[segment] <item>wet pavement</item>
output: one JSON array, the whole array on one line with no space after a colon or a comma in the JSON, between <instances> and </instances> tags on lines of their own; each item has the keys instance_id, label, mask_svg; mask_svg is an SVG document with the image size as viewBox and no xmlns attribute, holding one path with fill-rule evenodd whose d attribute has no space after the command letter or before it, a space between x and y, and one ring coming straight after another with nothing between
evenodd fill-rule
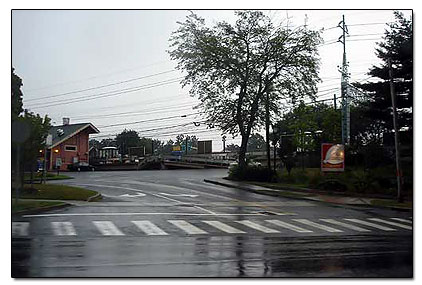
<instances>
[{"instance_id":1,"label":"wet pavement","mask_svg":"<svg viewBox=\"0 0 422 285\"><path fill-rule=\"evenodd\" d=\"M413 233L411 213L367 207L342 206L287 198L267 196L221 186L204 183L203 178L225 177L226 170L211 170L192 170L70 173L76 178L59 182L64 184L80 186L100 192L105 197L101 202L80 203L68 208L13 218L12 261L12 277L413 277Z\"/></svg>"}]
</instances>

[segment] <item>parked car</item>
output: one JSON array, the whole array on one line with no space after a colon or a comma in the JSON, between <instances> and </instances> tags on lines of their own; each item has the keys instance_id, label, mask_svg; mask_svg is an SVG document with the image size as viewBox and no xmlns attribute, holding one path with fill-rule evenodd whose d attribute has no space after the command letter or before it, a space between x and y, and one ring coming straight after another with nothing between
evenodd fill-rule
<instances>
[{"instance_id":1,"label":"parked car","mask_svg":"<svg viewBox=\"0 0 422 285\"><path fill-rule=\"evenodd\" d=\"M71 171L94 171L95 169L94 167L90 165L86 162L79 162L77 163L73 163L75 164L68 165L68 170Z\"/></svg>"}]
</instances>

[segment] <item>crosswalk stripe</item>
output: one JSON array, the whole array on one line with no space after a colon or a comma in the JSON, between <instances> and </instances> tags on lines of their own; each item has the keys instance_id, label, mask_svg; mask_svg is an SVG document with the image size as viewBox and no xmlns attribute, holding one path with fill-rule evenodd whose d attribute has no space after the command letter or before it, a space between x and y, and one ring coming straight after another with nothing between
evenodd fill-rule
<instances>
[{"instance_id":1,"label":"crosswalk stripe","mask_svg":"<svg viewBox=\"0 0 422 285\"><path fill-rule=\"evenodd\" d=\"M355 226L331 219L319 219L322 221L336 225L338 225L342 227L357 231L362 232L370 232L370 230Z\"/></svg>"},{"instance_id":2,"label":"crosswalk stripe","mask_svg":"<svg viewBox=\"0 0 422 285\"><path fill-rule=\"evenodd\" d=\"M371 227L379 229L386 231L397 231L394 229L383 226L368 222L356 219L345 219L345 220L360 224Z\"/></svg>"},{"instance_id":3,"label":"crosswalk stripe","mask_svg":"<svg viewBox=\"0 0 422 285\"><path fill-rule=\"evenodd\" d=\"M292 230L296 232L303 233L310 233L313 231L305 229L304 229L300 227L284 222L277 220L266 220L266 222L282 227L288 229Z\"/></svg>"},{"instance_id":4,"label":"crosswalk stripe","mask_svg":"<svg viewBox=\"0 0 422 285\"><path fill-rule=\"evenodd\" d=\"M123 236L124 234L110 221L93 221L94 224L97 228L103 235L110 236Z\"/></svg>"},{"instance_id":5,"label":"crosswalk stripe","mask_svg":"<svg viewBox=\"0 0 422 285\"><path fill-rule=\"evenodd\" d=\"M342 232L344 231L340 230L330 227L320 224L310 221L306 219L291 219L294 221L307 225L323 230L329 232Z\"/></svg>"},{"instance_id":6,"label":"crosswalk stripe","mask_svg":"<svg viewBox=\"0 0 422 285\"><path fill-rule=\"evenodd\" d=\"M183 230L184 231L189 234L208 234L207 232L197 227L186 221L182 220L168 220L168 222Z\"/></svg>"},{"instance_id":7,"label":"crosswalk stripe","mask_svg":"<svg viewBox=\"0 0 422 285\"><path fill-rule=\"evenodd\" d=\"M406 225L401 224L389 221L384 220L377 218L370 218L369 220L383 223L394 226L410 230L412 230L412 226Z\"/></svg>"},{"instance_id":8,"label":"crosswalk stripe","mask_svg":"<svg viewBox=\"0 0 422 285\"><path fill-rule=\"evenodd\" d=\"M141 220L143 221L132 221L132 223L133 223L146 234L149 235L168 235L166 232L161 229L151 222L146 220Z\"/></svg>"},{"instance_id":9,"label":"crosswalk stripe","mask_svg":"<svg viewBox=\"0 0 422 285\"><path fill-rule=\"evenodd\" d=\"M66 221L64 222L51 222L54 234L60 236L69 236L67 235L75 236L76 234L76 232L71 222Z\"/></svg>"},{"instance_id":10,"label":"crosswalk stripe","mask_svg":"<svg viewBox=\"0 0 422 285\"><path fill-rule=\"evenodd\" d=\"M28 236L28 232L29 224L28 222L12 222L12 236Z\"/></svg>"},{"instance_id":11,"label":"crosswalk stripe","mask_svg":"<svg viewBox=\"0 0 422 285\"><path fill-rule=\"evenodd\" d=\"M390 218L397 221L398 221L412 224L414 222L412 221L407 220L400 218Z\"/></svg>"},{"instance_id":12,"label":"crosswalk stripe","mask_svg":"<svg viewBox=\"0 0 422 285\"><path fill-rule=\"evenodd\" d=\"M217 221L201 221L216 228L227 233L245 233L245 232L230 226L221 222Z\"/></svg>"},{"instance_id":13,"label":"crosswalk stripe","mask_svg":"<svg viewBox=\"0 0 422 285\"><path fill-rule=\"evenodd\" d=\"M274 229L269 228L258 224L248 220L244 220L240 221L236 221L236 222L246 226L262 232L267 233L279 233L279 231Z\"/></svg>"}]
</instances>

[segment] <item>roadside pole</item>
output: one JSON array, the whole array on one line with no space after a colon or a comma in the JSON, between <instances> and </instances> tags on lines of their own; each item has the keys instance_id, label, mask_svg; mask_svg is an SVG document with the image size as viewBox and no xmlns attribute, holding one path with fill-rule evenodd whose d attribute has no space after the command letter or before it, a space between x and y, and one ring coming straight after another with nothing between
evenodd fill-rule
<instances>
[{"instance_id":1,"label":"roadside pole","mask_svg":"<svg viewBox=\"0 0 422 285\"><path fill-rule=\"evenodd\" d=\"M46 184L46 173L47 161L46 163L47 157L47 146L45 146L44 151L44 161L43 165L44 163L43 170L43 183Z\"/></svg>"},{"instance_id":2,"label":"roadside pole","mask_svg":"<svg viewBox=\"0 0 422 285\"><path fill-rule=\"evenodd\" d=\"M395 142L396 164L396 168L397 188L398 192L397 195L398 203L403 202L402 191L403 182L402 175L400 160L399 137L399 133L397 121L396 98L395 90L394 89L393 76L392 71L391 58L389 58L388 61L389 68L390 90L392 102L393 114L393 123L395 136Z\"/></svg>"},{"instance_id":3,"label":"roadside pole","mask_svg":"<svg viewBox=\"0 0 422 285\"><path fill-rule=\"evenodd\" d=\"M16 176L15 195L15 205L18 205L19 195L19 191L21 186L20 167L20 153L21 143L17 143L16 146Z\"/></svg>"}]
</instances>

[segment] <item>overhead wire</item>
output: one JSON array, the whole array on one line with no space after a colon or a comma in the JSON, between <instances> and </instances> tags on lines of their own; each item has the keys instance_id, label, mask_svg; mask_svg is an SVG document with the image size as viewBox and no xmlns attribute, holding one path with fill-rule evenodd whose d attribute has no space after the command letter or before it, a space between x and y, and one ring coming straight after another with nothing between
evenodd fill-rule
<instances>
[{"instance_id":1,"label":"overhead wire","mask_svg":"<svg viewBox=\"0 0 422 285\"><path fill-rule=\"evenodd\" d=\"M154 74L139 77L121 81L103 85L93 87L89 88L72 91L53 95L49 95L32 99L28 99L26 100L27 102L32 101L42 100L44 99L60 97L72 94L80 93L82 92L94 90L103 88L122 84L140 80L143 79L149 78L168 73L175 72L176 70L172 69L174 70L169 70L162 72Z\"/></svg>"}]
</instances>

